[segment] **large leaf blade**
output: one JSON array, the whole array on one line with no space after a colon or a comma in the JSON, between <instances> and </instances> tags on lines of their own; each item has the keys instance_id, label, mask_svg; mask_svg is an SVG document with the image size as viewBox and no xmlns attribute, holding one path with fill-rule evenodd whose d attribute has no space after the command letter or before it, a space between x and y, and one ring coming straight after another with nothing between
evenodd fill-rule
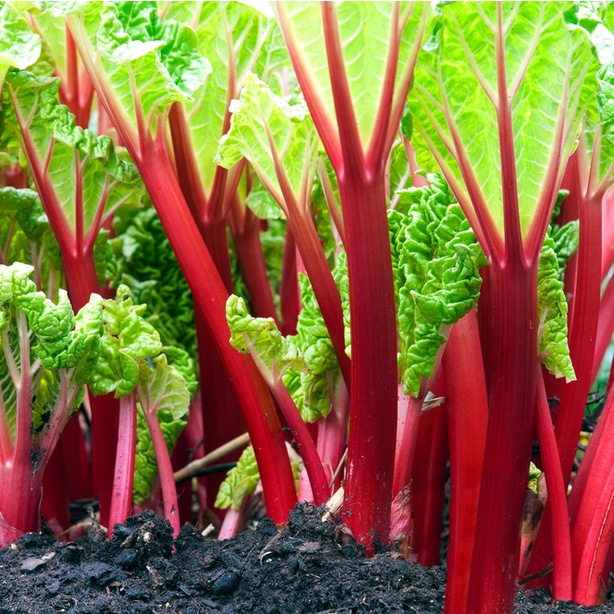
<instances>
[{"instance_id":1,"label":"large leaf blade","mask_svg":"<svg viewBox=\"0 0 614 614\"><path fill-rule=\"evenodd\" d=\"M513 142L521 233L526 237L540 207L552 205L558 183L577 133L582 111L590 95L592 84L584 87L593 59L583 31L567 24L564 12L571 7L566 3L543 3L523 2L501 4L501 25L497 25L498 3L454 3L441 7L440 22L417 67L414 87L408 98L416 134L415 144L420 165L434 170L433 157L442 166L466 213L475 226L479 211L488 218L502 240L504 235L504 218L500 129L503 94L511 103ZM503 37L505 76L504 85L501 58L497 61L497 36Z\"/></svg>"}]
</instances>

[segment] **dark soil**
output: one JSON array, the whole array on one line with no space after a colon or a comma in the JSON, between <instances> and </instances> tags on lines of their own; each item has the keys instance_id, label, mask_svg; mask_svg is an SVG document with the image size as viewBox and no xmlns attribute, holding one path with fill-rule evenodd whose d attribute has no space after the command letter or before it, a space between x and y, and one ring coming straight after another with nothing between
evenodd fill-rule
<instances>
[{"instance_id":1,"label":"dark soil","mask_svg":"<svg viewBox=\"0 0 614 614\"><path fill-rule=\"evenodd\" d=\"M357 546L346 541L332 522L322 523L320 509L304 505L294 511L286 529L279 534L270 520L261 521L256 530L247 531L226 542L205 538L193 527L185 526L173 547L171 525L147 512L129 519L125 525L117 526L110 542L100 528L91 528L88 537L71 542L57 542L52 535L28 534L0 553L0 614L19 613L125 614L150 613L286 614L415 613L441 613L445 588L445 569L425 568L387 553L367 558ZM523 592L518 595L516 613L613 612L614 604L598 608L586 608L566 603L553 603L546 592Z\"/></svg>"}]
</instances>

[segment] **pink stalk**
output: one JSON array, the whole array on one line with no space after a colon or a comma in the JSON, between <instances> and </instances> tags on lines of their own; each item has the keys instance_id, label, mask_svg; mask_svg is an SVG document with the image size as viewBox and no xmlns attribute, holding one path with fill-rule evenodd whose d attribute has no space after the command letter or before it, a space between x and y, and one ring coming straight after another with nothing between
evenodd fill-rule
<instances>
[{"instance_id":1,"label":"pink stalk","mask_svg":"<svg viewBox=\"0 0 614 614\"><path fill-rule=\"evenodd\" d=\"M395 448L395 458L393 488L395 495L404 487L408 486L412 472L412 467L417 441L423 403L426 390L418 397L403 394L399 385L399 403L402 407L403 419L398 421L398 435Z\"/></svg>"},{"instance_id":2,"label":"pink stalk","mask_svg":"<svg viewBox=\"0 0 614 614\"><path fill-rule=\"evenodd\" d=\"M553 558L552 590L554 599L568 601L572 600L572 576L570 532L566 493L566 484L564 480L547 398L542 375L542 368L537 366L538 385L536 401L537 409L536 413L537 429L548 493L548 502L551 507Z\"/></svg>"},{"instance_id":3,"label":"pink stalk","mask_svg":"<svg viewBox=\"0 0 614 614\"><path fill-rule=\"evenodd\" d=\"M173 529L173 537L177 538L181 528L180 524L178 502L173 470L170 457L166 443L157 415L156 407L144 409L144 413L151 436L158 469L164 508L164 516L170 523Z\"/></svg>"},{"instance_id":4,"label":"pink stalk","mask_svg":"<svg viewBox=\"0 0 614 614\"><path fill-rule=\"evenodd\" d=\"M531 450L535 383L535 372L537 361L537 267L523 267L515 257L503 270L493 265L488 270L489 280L480 305L480 314L484 314L484 362L489 372L489 415L472 566L467 613L475 614L506 613L512 611L518 565L521 521Z\"/></svg>"},{"instance_id":5,"label":"pink stalk","mask_svg":"<svg viewBox=\"0 0 614 614\"><path fill-rule=\"evenodd\" d=\"M249 208L245 207L240 225L231 223L234 244L242 275L249 293L252 314L256 317L273 317L279 325L279 319L275 307L260 238L263 222ZM233 200L238 200L236 195Z\"/></svg>"},{"instance_id":6,"label":"pink stalk","mask_svg":"<svg viewBox=\"0 0 614 614\"><path fill-rule=\"evenodd\" d=\"M136 127L116 98L107 75L84 30L83 24L75 16L68 16L68 22L85 67L93 84L100 102L111 119L139 171L152 200L180 266L192 291L195 305L203 314L227 372L231 377L249 431L261 474L268 515L278 524L284 524L296 501L293 478L278 417L266 386L251 358L239 354L228 343L230 335L225 316L225 308L228 292L202 237L179 185L167 150L166 118L163 114L147 119L139 102L141 93L134 91Z\"/></svg>"},{"instance_id":7,"label":"pink stalk","mask_svg":"<svg viewBox=\"0 0 614 614\"><path fill-rule=\"evenodd\" d=\"M614 516L611 512L614 499L614 473L611 469L614 462L614 395L609 395L577 474L569 500L569 510L572 522L572 539L571 543L574 578L574 601L583 605L596 605L601 602L605 594L603 588L607 582L611 565L612 536L614 532Z\"/></svg>"},{"instance_id":8,"label":"pink stalk","mask_svg":"<svg viewBox=\"0 0 614 614\"><path fill-rule=\"evenodd\" d=\"M246 503L249 496L245 496L239 510L235 510L231 508L227 510L221 525L218 536L218 540L224 540L232 538L238 533Z\"/></svg>"},{"instance_id":9,"label":"pink stalk","mask_svg":"<svg viewBox=\"0 0 614 614\"><path fill-rule=\"evenodd\" d=\"M600 262L602 225L601 195L590 196L583 176L585 147L581 141L578 149L570 159L562 187L570 189L570 195L577 201L579 225L579 247L576 257L576 278L573 287L565 289L571 296L569 307L569 349L577 380L566 383L560 378L555 394L560 399L555 426L563 480L567 483L570 478L587 397L594 380L593 367L593 356L597 354L596 338L598 334L601 272Z\"/></svg>"},{"instance_id":10,"label":"pink stalk","mask_svg":"<svg viewBox=\"0 0 614 614\"><path fill-rule=\"evenodd\" d=\"M317 448L319 457L332 476L337 469L342 459L347 441L347 425L349 409L349 397L347 388L344 381L340 379L337 384L331 410L326 418L317 421ZM338 475L332 488L334 493L341 484Z\"/></svg>"},{"instance_id":11,"label":"pink stalk","mask_svg":"<svg viewBox=\"0 0 614 614\"><path fill-rule=\"evenodd\" d=\"M160 138L154 146L144 147L138 166L179 262L192 290L197 307L201 309L206 319L216 345L228 372L232 373L236 392L241 402L247 425L261 469L267 510L275 522L283 523L295 502L296 498L284 441L277 417L264 383L251 359L237 353L228 342L230 335L225 316L225 303L228 295L184 200L165 152L164 134L160 131Z\"/></svg>"},{"instance_id":12,"label":"pink stalk","mask_svg":"<svg viewBox=\"0 0 614 614\"><path fill-rule=\"evenodd\" d=\"M448 576L444 610L444 614L454 614L467 611L468 592L475 537L479 496L488 418L487 394L479 335L475 310L473 310L452 326L442 360L445 383L450 455L450 536L447 563Z\"/></svg>"},{"instance_id":13,"label":"pink stalk","mask_svg":"<svg viewBox=\"0 0 614 614\"><path fill-rule=\"evenodd\" d=\"M43 476L59 440L62 429L68 418L68 413L74 404L77 391L76 386L70 386L64 372L56 402L51 412L51 419L44 427L33 446L32 437L32 388L35 369L30 361L30 347L25 315L21 315L18 324L20 341L20 365L18 374L12 355L7 354L6 358L17 390L17 409L14 444L3 435L0 460L0 545L4 546L17 536L26 532L38 532L40 528L40 512ZM9 347L7 335L5 330L3 344L5 348Z\"/></svg>"},{"instance_id":14,"label":"pink stalk","mask_svg":"<svg viewBox=\"0 0 614 614\"><path fill-rule=\"evenodd\" d=\"M129 395L121 397L119 401L119 412L118 439L115 462L115 471L113 483L113 494L109 512L108 533L111 539L114 525L123 523L131 514L132 510L132 500L136 446L137 415L136 406L136 393L134 392Z\"/></svg>"},{"instance_id":15,"label":"pink stalk","mask_svg":"<svg viewBox=\"0 0 614 614\"><path fill-rule=\"evenodd\" d=\"M301 308L300 295L300 289L298 281L298 272L299 268L297 260L301 260L297 255L296 244L291 230L287 227L284 247L280 286L279 290L281 318L281 330L282 334L287 335L296 334L298 317Z\"/></svg>"},{"instance_id":16,"label":"pink stalk","mask_svg":"<svg viewBox=\"0 0 614 614\"><path fill-rule=\"evenodd\" d=\"M74 114L77 125L83 128L87 128L89 124L92 106L94 90L90 81L86 73L80 69L77 51L74 41L67 27L65 28L66 44L66 75L56 75L62 78L59 93L60 101L68 107L70 111Z\"/></svg>"},{"instance_id":17,"label":"pink stalk","mask_svg":"<svg viewBox=\"0 0 614 614\"><path fill-rule=\"evenodd\" d=\"M329 479L326 475L315 445L307 426L303 420L298 409L286 387L280 378L274 378L270 373L266 373L267 369L262 363L258 355L254 355L254 361L267 381L270 390L284 419L287 423L296 442L298 452L302 456L312 489L314 503L319 506L324 504L330 497Z\"/></svg>"},{"instance_id":18,"label":"pink stalk","mask_svg":"<svg viewBox=\"0 0 614 614\"><path fill-rule=\"evenodd\" d=\"M283 3L276 5L278 16L294 68L312 117L337 176L342 210L348 266L352 344L350 403L350 428L344 509L344 517L356 538L372 553L374 542L387 543L389 532L393 474L397 392L396 335L396 314L387 219L385 166L400 120L421 38L420 34L395 89L401 32L407 16L397 4L393 4L386 75L374 128L365 150L359 134L347 76L335 5L325 1L321 6L324 37L335 115L331 116L313 83L308 64L296 40Z\"/></svg>"},{"instance_id":19,"label":"pink stalk","mask_svg":"<svg viewBox=\"0 0 614 614\"><path fill-rule=\"evenodd\" d=\"M448 454L447 416L445 406L440 406L423 412L420 418L415 456L412 466L412 477L411 482L413 526L413 551L417 557L418 563L427 566L439 565L445 493L446 469ZM433 393L437 396L444 393L442 388Z\"/></svg>"}]
</instances>

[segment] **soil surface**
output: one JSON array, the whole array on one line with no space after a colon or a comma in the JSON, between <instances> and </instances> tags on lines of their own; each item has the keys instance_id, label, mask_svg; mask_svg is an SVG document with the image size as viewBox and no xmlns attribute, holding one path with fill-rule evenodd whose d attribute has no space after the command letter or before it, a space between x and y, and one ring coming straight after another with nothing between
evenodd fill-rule
<instances>
[{"instance_id":1,"label":"soil surface","mask_svg":"<svg viewBox=\"0 0 614 614\"><path fill-rule=\"evenodd\" d=\"M128 519L125 525L117 525L110 542L100 527L91 527L88 537L69 542L57 542L51 534L28 534L0 552L0 614L19 613L52 614L62 612L77 614L118 614L157 613L280 614L441 613L445 589L445 568L424 568L387 552L368 559L355 544L348 542L333 523L321 521L322 511L311 506L301 504L292 514L286 529L279 534L272 522L265 519L257 527L224 542L204 537L194 527L186 526L173 544L171 526L148 511ZM546 592L519 592L515 611L520 614L539 613L614 612L614 600L599 608L587 608L567 603L553 603Z\"/></svg>"}]
</instances>

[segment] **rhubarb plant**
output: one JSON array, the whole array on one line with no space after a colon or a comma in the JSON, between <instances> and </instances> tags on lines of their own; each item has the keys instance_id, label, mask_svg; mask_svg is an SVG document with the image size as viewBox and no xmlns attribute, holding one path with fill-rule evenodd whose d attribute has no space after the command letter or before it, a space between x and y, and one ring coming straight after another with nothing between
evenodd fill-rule
<instances>
[{"instance_id":1,"label":"rhubarb plant","mask_svg":"<svg viewBox=\"0 0 614 614\"><path fill-rule=\"evenodd\" d=\"M0 323L2 338L2 399L0 416L2 485L0 493L1 544L5 545L22 533L39 530L43 475L63 428L83 397L84 387L97 360L101 345L102 329L102 299L95 295L75 316L65 291L60 289L57 304L37 289L31 278L32 266L17 262L10 265L0 265L0 289L2 305Z\"/></svg>"},{"instance_id":2,"label":"rhubarb plant","mask_svg":"<svg viewBox=\"0 0 614 614\"><path fill-rule=\"evenodd\" d=\"M185 424L190 401L190 390L194 393L194 377L192 363L183 350L163 348L158 331L143 317L147 305L135 305L127 286L119 285L116 299L105 299L102 319L103 331L98 358L89 375L88 386L94 395L107 395L112 392L120 401L120 423L115 468L114 492L110 513L110 527L122 522L131 514L133 498L137 503L145 502L159 471L163 495L165 517L170 521L175 533L179 532L178 506L169 454ZM169 363L166 352L179 358L181 371ZM187 382L192 382L189 390Z\"/></svg>"},{"instance_id":3,"label":"rhubarb plant","mask_svg":"<svg viewBox=\"0 0 614 614\"><path fill-rule=\"evenodd\" d=\"M173 164L166 136L167 124L173 103L192 103L201 93L211 66L198 50L196 34L189 26L171 19L159 21L155 3L130 3L104 4L92 3L82 11L68 15L68 23L80 55L100 101L138 169L192 292L197 312L203 316L213 342L209 350L219 355L226 371L232 373L232 381L258 457L263 467L262 480L271 516L278 522L283 522L296 497L279 422L270 395L251 359L240 356L228 344L229 333L223 313L228 291L224 279L194 217L190 206L191 198L185 195ZM201 379L205 370L201 364Z\"/></svg>"},{"instance_id":4,"label":"rhubarb plant","mask_svg":"<svg viewBox=\"0 0 614 614\"><path fill-rule=\"evenodd\" d=\"M442 474L449 456L451 495L446 612L510 612L518 576L540 577L557 598L595 604L611 568L611 405L609 401L567 497L585 400L614 327L611 241L612 121L612 7L585 2L446 3L366 2L281 2L256 8L249 3L39 2L0 7L0 61L4 122L0 160L0 252L7 263L22 256L38 267L35 285L55 293L62 278L46 260L57 239L73 308L88 302L90 291L109 289L109 231L123 282L133 285L133 299L160 309L164 345L189 337L192 356L198 353L201 408L192 414L191 445L217 446L246 425L251 439L249 490L260 476L269 515L281 526L297 498L282 428L287 424L308 474L312 500L321 503L344 481L342 519L369 553L392 537L405 553L412 541L423 563L437 560L438 519L443 502ZM130 511L135 447L161 460L159 477L167 514L177 528L167 449L183 425L189 394L170 365L176 358L146 326L149 348L134 358L115 349L123 334L131 347L135 328L100 342L103 351L121 358L102 380L119 394L120 441L114 478L122 493L116 520ZM521 534L530 460L541 468L549 495L541 525ZM155 468L136 460L137 500L156 499ZM228 528L240 513L244 489L231 500ZM185 285L168 257L162 232L175 253ZM129 296L123 287L116 302L104 304L110 315ZM275 273L267 269L270 245L277 247ZM95 440L93 455L109 453ZM531 456L536 434L540 453ZM159 431L173 432L165 443Z\"/></svg>"},{"instance_id":5,"label":"rhubarb plant","mask_svg":"<svg viewBox=\"0 0 614 614\"><path fill-rule=\"evenodd\" d=\"M595 63L585 30L565 18L572 7L555 3L443 5L438 10L438 23L419 63L409 101L418 163L425 168L441 168L489 260L479 310L488 398L489 416L467 611L488 611L498 602L502 611L510 611L518 562L519 526L525 486L516 476L528 474L534 416L538 351L537 271L539 255L567 161L573 150L583 113L595 92Z\"/></svg>"},{"instance_id":6,"label":"rhubarb plant","mask_svg":"<svg viewBox=\"0 0 614 614\"><path fill-rule=\"evenodd\" d=\"M397 388L395 302L386 208L386 164L401 118L427 19L427 5L398 3L320 4L298 2L275 4L277 15L303 96L337 179L345 234L345 248L348 263L351 342L350 430L345 488L344 517L357 539L372 549L375 542L387 541L390 519L396 422ZM369 87L365 89L364 74L369 75Z\"/></svg>"}]
</instances>

